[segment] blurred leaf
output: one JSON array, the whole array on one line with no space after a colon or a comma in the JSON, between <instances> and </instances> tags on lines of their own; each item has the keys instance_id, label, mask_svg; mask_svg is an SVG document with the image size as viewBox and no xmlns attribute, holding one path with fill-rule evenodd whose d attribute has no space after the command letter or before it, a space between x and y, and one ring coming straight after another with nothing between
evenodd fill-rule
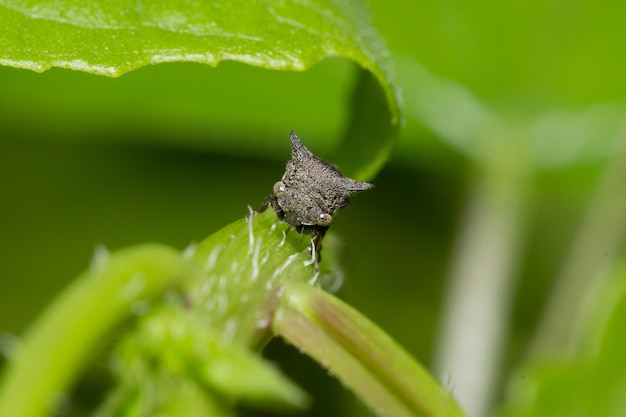
<instances>
[{"instance_id":1,"label":"blurred leaf","mask_svg":"<svg viewBox=\"0 0 626 417\"><path fill-rule=\"evenodd\" d=\"M626 268L622 266L612 273L611 281L600 292L588 294L593 300L591 305L587 306L588 318L587 329L580 341L576 355L568 359L556 359L551 361L535 359L512 376L510 389L505 410L499 415L509 417L577 416L616 417L626 415L626 365L623 360L626 344Z\"/></svg>"},{"instance_id":2,"label":"blurred leaf","mask_svg":"<svg viewBox=\"0 0 626 417\"><path fill-rule=\"evenodd\" d=\"M387 41L391 52L412 56L433 73L462 85L490 106L511 111L535 114L559 108L579 108L603 102L621 101L626 95L626 85L623 81L623 69L626 65L626 56L621 51L626 40L626 33L623 29L623 19L626 14L626 3L614 0L603 0L593 4L583 0L567 1L530 0L522 3L500 2L496 0L480 0L473 2L428 0L417 2L410 0L396 0L392 8L385 0L372 0L370 4L379 29Z\"/></svg>"},{"instance_id":3,"label":"blurred leaf","mask_svg":"<svg viewBox=\"0 0 626 417\"><path fill-rule=\"evenodd\" d=\"M461 84L431 74L413 58L398 56L395 60L399 83L404 86L406 119L416 124L422 124L436 134L450 146L477 162L483 162L492 158L496 147L501 153L497 156L503 159L503 153L513 152L512 159L526 160L539 170L558 169L574 165L586 165L601 162L613 154L619 137L625 126L626 114L626 102L602 103L577 110L553 110L524 120L516 116L514 121L487 104ZM406 154L412 154L420 144L414 141L402 141L402 146L408 148Z\"/></svg>"},{"instance_id":4,"label":"blurred leaf","mask_svg":"<svg viewBox=\"0 0 626 417\"><path fill-rule=\"evenodd\" d=\"M397 155L404 162L424 164L439 156L432 151L442 151L434 146L423 126L445 141L446 145L479 163L497 141L506 143L498 146L499 152L517 153L535 168L542 170L601 162L610 154L626 113L626 85L619 69L626 65L626 57L619 52L626 39L621 23L626 7L620 1L608 0L592 5L582 0L549 2L533 0L523 5L486 0L469 3L458 1L422 1L398 0L392 8L385 1L373 0L371 5L378 26L387 41L393 57L399 85L403 92L408 128L402 133L401 148Z\"/></svg>"},{"instance_id":5,"label":"blurred leaf","mask_svg":"<svg viewBox=\"0 0 626 417\"><path fill-rule=\"evenodd\" d=\"M277 311L274 326L275 332L308 354L334 374L356 393L380 416L421 416L425 417L464 416L451 394L436 383L432 377L393 340L379 328L356 311L336 298L318 289L294 282L285 285L283 301Z\"/></svg>"},{"instance_id":6,"label":"blurred leaf","mask_svg":"<svg viewBox=\"0 0 626 417\"><path fill-rule=\"evenodd\" d=\"M40 74L0 66L0 88L3 92L0 102L0 122L6 135L18 138L39 138L56 141L139 143L224 152L242 155L271 157L283 161L289 158L289 130L295 130L318 153L329 154L341 139L349 113L345 100L351 94L355 65L348 60L327 59L305 72L269 71L230 61L224 62L215 68L191 63L175 63L143 67L115 79L71 71L55 69Z\"/></svg>"},{"instance_id":7,"label":"blurred leaf","mask_svg":"<svg viewBox=\"0 0 626 417\"><path fill-rule=\"evenodd\" d=\"M449 145L470 158L477 160L484 157L485 142L493 131L498 130L500 122L496 114L477 97L461 85L431 74L417 61L409 57L396 56L395 60L399 82L404 86L404 107L408 121L414 124L422 124L436 134ZM419 146L417 142L404 141L403 146Z\"/></svg>"},{"instance_id":8,"label":"blurred leaf","mask_svg":"<svg viewBox=\"0 0 626 417\"><path fill-rule=\"evenodd\" d=\"M601 103L577 110L557 110L540 115L534 119L529 127L529 134L530 144L535 161L541 168L556 169L574 165L589 165L602 162L614 155L618 145L618 141L626 126L626 103L622 102Z\"/></svg>"},{"instance_id":9,"label":"blurred leaf","mask_svg":"<svg viewBox=\"0 0 626 417\"><path fill-rule=\"evenodd\" d=\"M145 245L119 252L111 256L103 249L97 252L90 269L59 297L30 329L24 340L19 344L5 370L0 386L0 415L25 417L41 415L49 407L55 407L54 396L64 392L86 361L98 347L103 334L129 315L138 302L154 298L183 278L192 276L197 271L181 258L177 251L167 247L154 245ZM33 375L39 376L33 384Z\"/></svg>"},{"instance_id":10,"label":"blurred leaf","mask_svg":"<svg viewBox=\"0 0 626 417\"><path fill-rule=\"evenodd\" d=\"M304 71L329 56L348 58L373 75L382 93L372 96L370 100L383 100L378 105L386 108L375 121L359 119L359 123L387 126L387 133L363 137L369 151L360 153L363 159L355 163L356 157L346 158L347 173L352 174L361 167L369 177L385 158L399 122L399 112L382 45L360 1L336 2L325 0L250 3L243 0L205 3L167 1L157 2L104 1L85 3L73 1L54 0L33 2L7 0L0 3L0 17L3 22L0 34L0 64L39 71L55 67L67 68L102 75L117 76L146 65L165 62L197 62L214 66L223 61L235 61L269 69ZM227 107L230 130L241 129L241 119L255 120L253 107L241 108L244 100ZM268 96L285 101L298 100L287 93L279 95L271 82L256 108L263 109ZM260 80L250 79L230 87L247 93L244 97L254 94L255 85L268 86ZM153 105L147 98L155 94L154 85L136 106ZM296 126L290 126L280 131L297 130L302 137L308 137ZM326 123L312 113L307 120ZM106 95L94 97L98 103L108 100ZM227 101L229 93L228 89L219 95ZM226 145L230 138L222 138L217 139ZM207 96L214 97L218 91L210 91ZM32 99L30 104L38 107L37 99ZM167 111L171 112L175 107L170 102ZM89 118L93 119L95 112L89 112ZM122 109L113 109L113 115ZM259 133L249 132L255 138ZM224 100L217 100L221 107Z\"/></svg>"}]
</instances>

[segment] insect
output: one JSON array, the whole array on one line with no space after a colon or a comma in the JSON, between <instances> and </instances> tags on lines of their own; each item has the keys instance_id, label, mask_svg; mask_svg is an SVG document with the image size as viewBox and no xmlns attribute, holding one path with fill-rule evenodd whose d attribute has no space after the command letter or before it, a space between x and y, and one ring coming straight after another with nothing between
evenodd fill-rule
<instances>
[{"instance_id":1,"label":"insect","mask_svg":"<svg viewBox=\"0 0 626 417\"><path fill-rule=\"evenodd\" d=\"M318 271L321 258L321 241L333 220L337 211L349 204L349 198L352 194L372 188L372 184L358 181L345 177L337 168L312 154L301 142L295 132L291 131L292 157L288 162L282 179L274 184L273 193L265 198L258 212L263 212L271 205L278 218L289 226L288 231L292 228L302 234L312 234L310 250L315 261L315 270Z\"/></svg>"}]
</instances>

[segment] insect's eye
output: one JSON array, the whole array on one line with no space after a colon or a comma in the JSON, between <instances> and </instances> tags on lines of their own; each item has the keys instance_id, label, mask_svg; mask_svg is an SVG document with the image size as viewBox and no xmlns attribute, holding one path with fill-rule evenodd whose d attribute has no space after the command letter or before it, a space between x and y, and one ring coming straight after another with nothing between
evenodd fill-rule
<instances>
[{"instance_id":1,"label":"insect's eye","mask_svg":"<svg viewBox=\"0 0 626 417\"><path fill-rule=\"evenodd\" d=\"M321 213L317 222L317 225L322 226L327 226L331 224L332 220L332 215L331 215L327 213Z\"/></svg>"},{"instance_id":2,"label":"insect's eye","mask_svg":"<svg viewBox=\"0 0 626 417\"><path fill-rule=\"evenodd\" d=\"M279 181L275 183L273 187L274 195L278 196L284 192L285 190L285 186L283 182L281 181Z\"/></svg>"}]
</instances>

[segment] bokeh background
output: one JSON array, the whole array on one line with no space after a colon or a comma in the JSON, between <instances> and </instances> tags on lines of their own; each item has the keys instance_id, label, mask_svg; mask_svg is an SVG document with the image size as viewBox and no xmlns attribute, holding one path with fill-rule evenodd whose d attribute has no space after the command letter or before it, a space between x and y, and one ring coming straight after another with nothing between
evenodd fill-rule
<instances>
[{"instance_id":1,"label":"bokeh background","mask_svg":"<svg viewBox=\"0 0 626 417\"><path fill-rule=\"evenodd\" d=\"M600 2L535 0L528 2L371 0L372 19L388 46L397 84L402 89L405 124L391 160L373 181L377 188L354 198L332 226L341 241L345 281L339 295L384 329L433 372L454 392L464 389L464 371L455 369L458 350L446 353L446 343L460 347L461 362L475 362L486 371L469 375L489 388L481 401L467 405L474 416L487 415L503 403L513 371L528 359L537 338L557 278L584 272L569 303L560 310L576 313L588 283L623 255L624 206L623 147L626 119L625 3L609 0ZM97 244L112 250L147 241L163 242L182 249L240 217L270 193L289 156L289 130L295 130L309 149L329 159L346 127L357 69L344 59L328 59L305 73L274 72L226 62L213 69L199 64L165 64L143 68L115 79L56 69L40 74L0 66L0 332L20 335L54 297L87 266ZM316 364L277 341L270 344L266 355L315 396L315 403L308 416L372 415L344 388ZM473 339L484 337L492 359L484 365L472 354ZM544 351L559 356L564 342L547 342ZM460 324L454 306L467 302L471 305ZM573 247L582 234L582 254L596 253L582 262ZM470 309L483 305L493 321ZM469 332L469 336L453 331L455 323Z\"/></svg>"}]
</instances>

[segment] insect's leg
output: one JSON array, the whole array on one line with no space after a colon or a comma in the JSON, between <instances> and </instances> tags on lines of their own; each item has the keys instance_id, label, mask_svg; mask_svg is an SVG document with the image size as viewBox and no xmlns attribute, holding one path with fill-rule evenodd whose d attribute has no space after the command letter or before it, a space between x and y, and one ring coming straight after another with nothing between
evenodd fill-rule
<instances>
[{"instance_id":1,"label":"insect's leg","mask_svg":"<svg viewBox=\"0 0 626 417\"><path fill-rule=\"evenodd\" d=\"M271 205L278 217L281 221L284 216L284 214L277 201L277 197L274 195L268 195L263 201L261 205L258 209L254 210L253 213L263 213ZM247 221L252 213L247 213L245 218Z\"/></svg>"},{"instance_id":2,"label":"insect's leg","mask_svg":"<svg viewBox=\"0 0 626 417\"><path fill-rule=\"evenodd\" d=\"M312 256L315 260L315 272L319 272L319 262L321 262L321 252L322 246L321 241L325 234L326 229L319 228L315 228L312 232L313 238L312 236L310 249Z\"/></svg>"},{"instance_id":3,"label":"insect's leg","mask_svg":"<svg viewBox=\"0 0 626 417\"><path fill-rule=\"evenodd\" d=\"M268 195L263 201L261 205L256 211L258 213L263 213L271 204L274 209L275 207L275 203L276 197L273 195Z\"/></svg>"}]
</instances>

